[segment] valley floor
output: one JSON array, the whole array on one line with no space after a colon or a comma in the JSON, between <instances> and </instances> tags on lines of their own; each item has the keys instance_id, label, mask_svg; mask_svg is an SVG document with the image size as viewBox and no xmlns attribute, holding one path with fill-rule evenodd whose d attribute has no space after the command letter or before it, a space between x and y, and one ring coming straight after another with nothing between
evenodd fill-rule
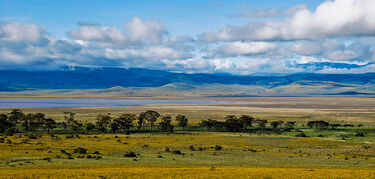
<instances>
[{"instance_id":1,"label":"valley floor","mask_svg":"<svg viewBox=\"0 0 375 179\"><path fill-rule=\"evenodd\" d=\"M268 135L254 135L239 133L193 132L176 134L136 134L126 135L118 134L84 135L72 138L68 135L48 136L43 136L37 139L29 139L22 135L7 136L6 140L11 140L12 144L0 143L0 174L2 178L37 178L86 177L143 178L184 178L188 177L217 178L314 178L318 177L325 178L375 178L375 143L312 138L304 138ZM132 151L137 156L128 157L124 155ZM80 152L78 148L84 148L88 151Z\"/></svg>"},{"instance_id":2,"label":"valley floor","mask_svg":"<svg viewBox=\"0 0 375 179\"><path fill-rule=\"evenodd\" d=\"M22 108L25 113L42 112L58 121L63 121L63 111L71 111L77 113L76 120L95 122L95 116L100 113L104 114L109 113L114 116L124 113L132 113L137 114L149 109L159 111L162 115L169 114L174 118L177 114L185 114L192 125L197 125L201 120L209 118L222 121L226 115L249 115L259 119L291 121L296 121L298 126L310 137L294 137L296 133L270 134L250 134L244 133L188 131L178 130L173 134L157 133L134 133L130 135L118 134L83 134L78 137L73 137L69 134L44 135L35 139L28 138L26 134L20 134L4 137L4 143L0 143L0 178L154 178L375 178L375 98L365 97L272 97L263 98L211 98L209 99L243 102L258 102L260 103L225 105L151 105L124 107L92 107L70 108ZM361 128L330 131L322 131L306 128L305 123L311 120L325 120L338 123L363 124ZM354 137L354 131L362 130L366 133L365 137ZM0 108L0 113L8 112L13 108ZM137 156L125 157L129 152L133 152ZM80 152L80 148L88 149L84 152ZM347 138L342 139L345 134Z\"/></svg>"}]
</instances>

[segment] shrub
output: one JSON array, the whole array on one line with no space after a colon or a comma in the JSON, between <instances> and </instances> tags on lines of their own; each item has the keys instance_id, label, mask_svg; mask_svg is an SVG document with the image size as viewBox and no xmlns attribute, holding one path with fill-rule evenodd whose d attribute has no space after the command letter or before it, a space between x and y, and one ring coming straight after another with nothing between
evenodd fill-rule
<instances>
[{"instance_id":1,"label":"shrub","mask_svg":"<svg viewBox=\"0 0 375 179\"><path fill-rule=\"evenodd\" d=\"M173 150L171 153L179 155L181 155L183 153L179 150Z\"/></svg>"},{"instance_id":2,"label":"shrub","mask_svg":"<svg viewBox=\"0 0 375 179\"><path fill-rule=\"evenodd\" d=\"M193 145L190 145L189 148L191 151L195 151L195 149Z\"/></svg>"},{"instance_id":3,"label":"shrub","mask_svg":"<svg viewBox=\"0 0 375 179\"><path fill-rule=\"evenodd\" d=\"M67 139L70 138L74 138L74 135L67 135L66 137Z\"/></svg>"},{"instance_id":4,"label":"shrub","mask_svg":"<svg viewBox=\"0 0 375 179\"><path fill-rule=\"evenodd\" d=\"M222 146L218 145L215 145L215 150L218 151L222 150Z\"/></svg>"},{"instance_id":5,"label":"shrub","mask_svg":"<svg viewBox=\"0 0 375 179\"><path fill-rule=\"evenodd\" d=\"M61 152L62 153L66 155L72 155L64 150L60 150Z\"/></svg>"},{"instance_id":6,"label":"shrub","mask_svg":"<svg viewBox=\"0 0 375 179\"><path fill-rule=\"evenodd\" d=\"M348 136L343 134L342 134L337 137L348 138Z\"/></svg>"},{"instance_id":7,"label":"shrub","mask_svg":"<svg viewBox=\"0 0 375 179\"><path fill-rule=\"evenodd\" d=\"M199 147L198 150L201 151L206 150L206 148L204 147Z\"/></svg>"},{"instance_id":8,"label":"shrub","mask_svg":"<svg viewBox=\"0 0 375 179\"><path fill-rule=\"evenodd\" d=\"M82 147L77 147L79 148L74 149L73 153L86 154L87 153L87 149Z\"/></svg>"},{"instance_id":9,"label":"shrub","mask_svg":"<svg viewBox=\"0 0 375 179\"><path fill-rule=\"evenodd\" d=\"M48 158L44 158L41 160L46 160L47 162L51 162L53 160L51 158L47 157Z\"/></svg>"},{"instance_id":10,"label":"shrub","mask_svg":"<svg viewBox=\"0 0 375 179\"><path fill-rule=\"evenodd\" d=\"M353 136L361 137L365 137L365 134L363 133L357 133Z\"/></svg>"},{"instance_id":11,"label":"shrub","mask_svg":"<svg viewBox=\"0 0 375 179\"><path fill-rule=\"evenodd\" d=\"M39 137L34 133L30 133L26 136L30 139L36 139Z\"/></svg>"},{"instance_id":12,"label":"shrub","mask_svg":"<svg viewBox=\"0 0 375 179\"><path fill-rule=\"evenodd\" d=\"M307 137L307 135L306 134L302 132L302 133L297 134L294 136L299 137Z\"/></svg>"},{"instance_id":13,"label":"shrub","mask_svg":"<svg viewBox=\"0 0 375 179\"><path fill-rule=\"evenodd\" d=\"M12 136L14 132L14 129L13 128L9 128L5 130L4 133L6 136Z\"/></svg>"},{"instance_id":14,"label":"shrub","mask_svg":"<svg viewBox=\"0 0 375 179\"><path fill-rule=\"evenodd\" d=\"M96 154L100 155L100 152L98 151L96 151L92 154Z\"/></svg>"},{"instance_id":15,"label":"shrub","mask_svg":"<svg viewBox=\"0 0 375 179\"><path fill-rule=\"evenodd\" d=\"M125 154L124 153L124 157L136 157L136 154L134 152L130 151L128 152Z\"/></svg>"},{"instance_id":16,"label":"shrub","mask_svg":"<svg viewBox=\"0 0 375 179\"><path fill-rule=\"evenodd\" d=\"M253 149L248 149L248 151L253 152L257 152L257 150Z\"/></svg>"}]
</instances>

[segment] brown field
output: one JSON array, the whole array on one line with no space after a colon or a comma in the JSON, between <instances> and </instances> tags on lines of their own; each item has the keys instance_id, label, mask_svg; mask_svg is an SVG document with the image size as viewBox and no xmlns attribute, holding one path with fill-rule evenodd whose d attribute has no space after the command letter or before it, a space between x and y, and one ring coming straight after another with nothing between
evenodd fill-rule
<instances>
[{"instance_id":1,"label":"brown field","mask_svg":"<svg viewBox=\"0 0 375 179\"><path fill-rule=\"evenodd\" d=\"M191 122L198 122L204 119L212 119L223 120L225 116L230 114L237 115L247 114L255 117L270 120L281 120L290 121L305 122L309 120L324 120L343 121L357 123L365 123L369 125L375 124L375 98L363 97L236 97L213 97L209 98L205 97L198 98L154 97L146 99L186 99L207 100L228 101L250 103L252 104L207 105L150 105L122 107L91 107L69 108L22 108L26 112L41 112L46 113L47 117L51 117L57 120L63 120L63 111L71 111L77 113L77 119L85 121L93 121L98 113L109 113L116 115L123 113L132 113L137 114L149 109L155 110L163 114L169 114L173 115L182 114L186 115ZM0 112L8 112L13 108L0 108ZM105 97L108 98L120 98L118 97Z\"/></svg>"}]
</instances>

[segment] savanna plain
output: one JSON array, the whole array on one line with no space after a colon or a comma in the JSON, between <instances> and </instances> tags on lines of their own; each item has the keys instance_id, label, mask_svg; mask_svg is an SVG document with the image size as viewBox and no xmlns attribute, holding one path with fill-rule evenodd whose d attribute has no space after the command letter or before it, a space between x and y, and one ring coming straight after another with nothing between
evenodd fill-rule
<instances>
[{"instance_id":1,"label":"savanna plain","mask_svg":"<svg viewBox=\"0 0 375 179\"><path fill-rule=\"evenodd\" d=\"M2 134L0 141L0 178L171 178L375 178L375 97L327 96L319 97L199 97L193 99L240 102L231 104L193 105L145 105L122 107L39 108L19 108L24 113L42 113L58 122L66 122L67 111L75 113L74 119L84 124L96 124L98 114L109 115L113 119L124 114L133 114L137 117L147 110L157 111L160 115L155 122L154 130L149 130L146 122L145 129L139 128L136 120L127 128L102 132L95 129L88 130L84 128L74 132L58 126L49 132L38 130L27 132L18 131L11 134ZM252 117L254 122L239 131L224 125L231 125L243 115ZM179 114L188 118L188 125L181 127L175 119ZM168 125L173 129L162 130L167 119L162 116L170 116ZM14 108L0 108L0 113L9 114ZM119 98L113 96L104 98ZM210 125L210 121L216 122Z\"/></svg>"}]
</instances>

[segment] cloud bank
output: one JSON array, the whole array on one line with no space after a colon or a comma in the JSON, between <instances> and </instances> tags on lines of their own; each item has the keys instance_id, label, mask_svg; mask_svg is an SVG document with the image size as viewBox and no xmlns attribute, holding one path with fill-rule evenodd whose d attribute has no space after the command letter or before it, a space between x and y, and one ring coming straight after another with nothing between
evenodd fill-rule
<instances>
[{"instance_id":1,"label":"cloud bank","mask_svg":"<svg viewBox=\"0 0 375 179\"><path fill-rule=\"evenodd\" d=\"M20 68L33 69L37 68L46 69L55 69L65 65L135 67L194 73L274 74L285 73L305 72L328 73L354 73L375 72L374 64L375 56L375 13L372 9L375 5L375 0L336 0L323 2L313 10L308 9L305 4L285 9L260 9L252 10L242 8L245 12L233 15L237 17L248 18L250 23L244 26L238 26L228 25L214 32L203 32L194 37L186 35L178 36L170 35L167 26L162 22L135 17L120 28L89 23L79 23L77 29L67 32L69 38L59 38L49 33L47 28L33 24L11 23L0 23L0 63L1 69L15 69ZM251 20L258 18L266 18L266 20L256 21ZM225 5L220 2L220 6Z\"/></svg>"}]
</instances>

